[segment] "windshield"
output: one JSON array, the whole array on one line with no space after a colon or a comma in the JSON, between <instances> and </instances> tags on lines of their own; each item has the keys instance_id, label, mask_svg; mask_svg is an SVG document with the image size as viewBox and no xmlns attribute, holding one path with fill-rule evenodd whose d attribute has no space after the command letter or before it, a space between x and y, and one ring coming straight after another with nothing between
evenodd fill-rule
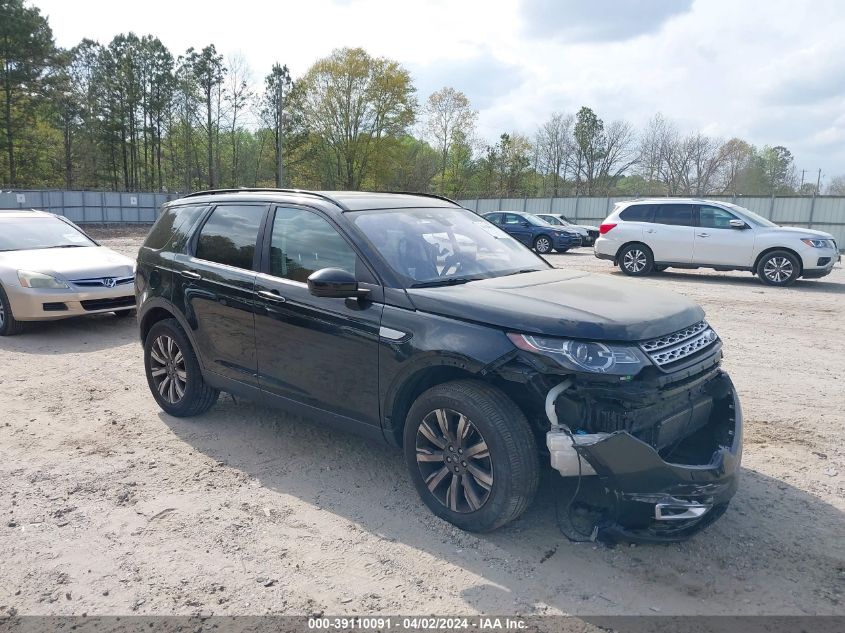
<instances>
[{"instance_id":1,"label":"windshield","mask_svg":"<svg viewBox=\"0 0 845 633\"><path fill-rule=\"evenodd\" d=\"M741 213L760 226L769 227L775 227L780 226L775 223L741 206L731 203L724 202L723 205Z\"/></svg>"},{"instance_id":2,"label":"windshield","mask_svg":"<svg viewBox=\"0 0 845 633\"><path fill-rule=\"evenodd\" d=\"M564 222L553 216L542 215L544 216L537 216L549 224L557 226L562 226Z\"/></svg>"},{"instance_id":3,"label":"windshield","mask_svg":"<svg viewBox=\"0 0 845 633\"><path fill-rule=\"evenodd\" d=\"M74 227L61 220L51 217L33 217L31 218L0 218L0 251L8 251L55 248L85 247L96 246L96 244Z\"/></svg>"},{"instance_id":4,"label":"windshield","mask_svg":"<svg viewBox=\"0 0 845 633\"><path fill-rule=\"evenodd\" d=\"M411 286L440 285L545 269L551 267L512 237L485 219L465 209L443 208L355 212L354 222L393 270Z\"/></svg>"}]
</instances>

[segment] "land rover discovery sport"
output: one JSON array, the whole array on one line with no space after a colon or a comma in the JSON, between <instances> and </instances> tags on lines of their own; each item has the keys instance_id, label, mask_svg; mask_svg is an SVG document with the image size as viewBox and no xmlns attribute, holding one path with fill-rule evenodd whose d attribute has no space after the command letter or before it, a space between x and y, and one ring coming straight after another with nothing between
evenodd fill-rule
<instances>
[{"instance_id":1,"label":"land rover discovery sport","mask_svg":"<svg viewBox=\"0 0 845 633\"><path fill-rule=\"evenodd\" d=\"M742 416L733 384L720 366L722 343L698 306L671 292L633 286L606 276L555 269L498 227L447 199L427 195L279 190L225 190L197 193L167 204L139 253L136 285L147 382L161 409L174 416L193 416L210 409L222 391L305 413L319 423L349 429L402 448L412 482L425 504L438 516L468 531L490 531L520 516L536 494L542 461L566 477L588 477L604 491L593 533L597 537L675 541L718 519L736 490L741 453Z\"/></svg>"}]
</instances>

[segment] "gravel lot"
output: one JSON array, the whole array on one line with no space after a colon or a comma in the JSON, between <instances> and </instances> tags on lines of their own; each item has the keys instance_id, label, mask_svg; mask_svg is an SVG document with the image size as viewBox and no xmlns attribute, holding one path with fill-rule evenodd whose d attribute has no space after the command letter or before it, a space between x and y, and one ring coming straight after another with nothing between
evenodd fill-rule
<instances>
[{"instance_id":1,"label":"gravel lot","mask_svg":"<svg viewBox=\"0 0 845 633\"><path fill-rule=\"evenodd\" d=\"M14 608L21 614L119 614L407 613L744 614L845 614L845 428L845 272L840 265L829 277L783 290L764 287L747 273L671 272L645 280L624 279L625 283L667 286L701 303L725 342L726 364L741 395L747 425L743 474L738 495L722 520L684 545L609 548L568 542L555 527L553 474L547 475L535 505L516 523L487 536L468 535L433 517L416 497L397 451L225 396L209 414L188 421L162 415L147 391L135 322L104 316L31 326L22 336L0 339L0 615ZM584 249L550 258L558 266L620 276L610 265ZM135 254L143 233L125 230L99 233L105 244L127 254Z\"/></svg>"}]
</instances>

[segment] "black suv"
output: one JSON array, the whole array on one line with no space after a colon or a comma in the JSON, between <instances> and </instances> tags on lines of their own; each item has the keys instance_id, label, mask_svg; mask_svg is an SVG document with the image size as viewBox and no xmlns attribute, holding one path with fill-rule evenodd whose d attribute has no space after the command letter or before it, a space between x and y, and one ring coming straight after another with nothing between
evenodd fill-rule
<instances>
[{"instance_id":1,"label":"black suv","mask_svg":"<svg viewBox=\"0 0 845 633\"><path fill-rule=\"evenodd\" d=\"M721 344L699 307L677 295L618 282L609 277L555 269L495 225L450 200L429 195L281 190L227 190L196 193L167 204L139 252L136 286L147 382L161 409L174 416L199 415L214 405L220 390L304 413L315 419L402 447L413 484L428 507L437 515L468 531L492 530L520 516L535 495L542 461L552 465L562 476L598 484L599 494L585 503L594 513L593 537L665 540L681 539L720 516L735 491L741 455L741 412L731 380L720 368Z\"/></svg>"}]
</instances>

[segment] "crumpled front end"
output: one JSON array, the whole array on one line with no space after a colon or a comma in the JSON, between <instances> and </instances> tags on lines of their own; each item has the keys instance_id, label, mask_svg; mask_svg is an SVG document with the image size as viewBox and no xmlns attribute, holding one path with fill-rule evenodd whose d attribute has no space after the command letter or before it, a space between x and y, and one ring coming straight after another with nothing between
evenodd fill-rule
<instances>
[{"instance_id":1,"label":"crumpled front end","mask_svg":"<svg viewBox=\"0 0 845 633\"><path fill-rule=\"evenodd\" d=\"M725 371L715 370L689 384L678 402L673 395L641 407L650 415L668 406L657 424L637 426L636 409L632 417L629 409L625 429L605 432L552 428L547 437L552 463L566 476L578 475L572 470L575 462L583 475L595 474L602 489L602 511L597 517L593 533L598 539L649 542L669 542L682 540L710 524L721 516L737 489L742 449L742 412L733 384ZM614 419L608 412L598 418L605 427Z\"/></svg>"}]
</instances>

